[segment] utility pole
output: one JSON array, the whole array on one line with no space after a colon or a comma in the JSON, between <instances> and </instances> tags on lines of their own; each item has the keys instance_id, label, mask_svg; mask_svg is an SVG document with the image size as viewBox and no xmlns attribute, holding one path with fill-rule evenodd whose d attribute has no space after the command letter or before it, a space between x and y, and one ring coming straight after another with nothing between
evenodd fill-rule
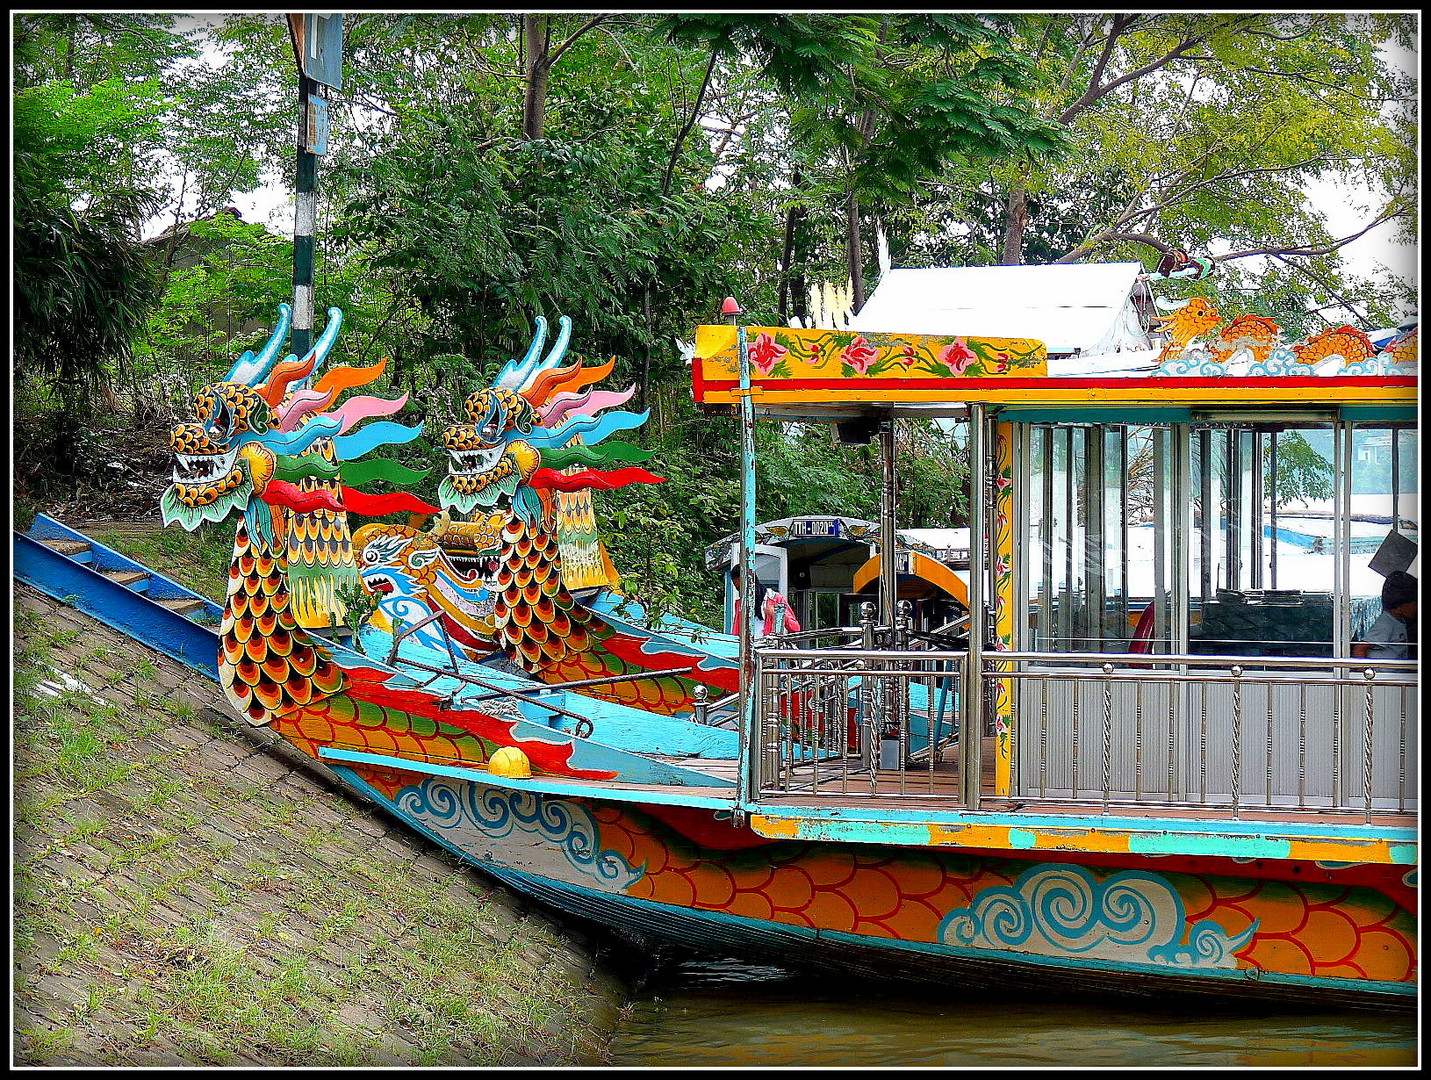
<instances>
[{"instance_id":1,"label":"utility pole","mask_svg":"<svg viewBox=\"0 0 1431 1080\"><path fill-rule=\"evenodd\" d=\"M327 151L328 113L324 87L341 88L342 14L288 14L288 21L299 74L299 122L297 142L293 287L294 291L291 346L297 357L304 357L312 345L314 313L314 262L317 204L317 157Z\"/></svg>"}]
</instances>

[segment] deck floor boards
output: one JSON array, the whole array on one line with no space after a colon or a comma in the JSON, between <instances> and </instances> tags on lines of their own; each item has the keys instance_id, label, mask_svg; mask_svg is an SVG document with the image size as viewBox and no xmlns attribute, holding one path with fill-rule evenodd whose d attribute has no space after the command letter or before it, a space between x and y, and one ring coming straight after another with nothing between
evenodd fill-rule
<instances>
[{"instance_id":1,"label":"deck floor boards","mask_svg":"<svg viewBox=\"0 0 1431 1080\"><path fill-rule=\"evenodd\" d=\"M770 806L821 807L877 811L898 808L911 811L946 812L961 809L960 763L943 759L931 770L926 763L913 763L902 775L896 770L875 770L874 775L854 756L795 768L788 788L761 794L761 802ZM1108 817L1126 819L1179 819L1193 821L1254 821L1291 824L1313 820L1320 825L1372 825L1378 827L1415 828L1419 818L1415 810L1375 810L1368 821L1366 813L1312 806L1279 808L1240 807L1235 817L1231 807L1151 802L1140 804L1110 801L1107 808ZM1002 796L995 793L994 738L987 737L982 748L980 812L1018 812L1043 815L1091 816L1104 814L1105 804L1097 797L1074 800ZM658 758L734 782L739 768L733 759Z\"/></svg>"}]
</instances>

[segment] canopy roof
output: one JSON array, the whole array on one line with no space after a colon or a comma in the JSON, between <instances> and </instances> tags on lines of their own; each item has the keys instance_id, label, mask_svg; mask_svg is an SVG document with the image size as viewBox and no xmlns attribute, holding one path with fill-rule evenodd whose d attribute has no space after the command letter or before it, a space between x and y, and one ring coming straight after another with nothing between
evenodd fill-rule
<instances>
[{"instance_id":1,"label":"canopy roof","mask_svg":"<svg viewBox=\"0 0 1431 1080\"><path fill-rule=\"evenodd\" d=\"M860 312L849 320L849 329L864 332L1030 338L1044 342L1051 357L1076 352L1101 354L1146 350L1152 345L1134 302L1135 293L1152 309L1146 283L1137 281L1144 268L1137 261L1100 264L1066 264L888 270Z\"/></svg>"},{"instance_id":2,"label":"canopy roof","mask_svg":"<svg viewBox=\"0 0 1431 1080\"><path fill-rule=\"evenodd\" d=\"M787 517L757 524L755 528L755 543L775 546L836 547L854 542L868 546L879 545L880 525L871 521L846 516L814 514ZM967 561L968 529L899 529L897 535L900 545L906 549L920 551L936 557L950 557ZM740 534L736 531L709 545L705 554L705 564L708 569L723 569L730 565L732 552L739 544ZM861 562L866 556L851 557Z\"/></svg>"}]
</instances>

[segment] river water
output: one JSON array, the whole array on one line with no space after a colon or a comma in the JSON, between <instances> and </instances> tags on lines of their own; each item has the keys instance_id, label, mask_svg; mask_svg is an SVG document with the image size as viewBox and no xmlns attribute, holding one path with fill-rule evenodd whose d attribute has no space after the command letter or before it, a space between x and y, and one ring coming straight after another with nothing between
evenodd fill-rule
<instances>
[{"instance_id":1,"label":"river water","mask_svg":"<svg viewBox=\"0 0 1431 1080\"><path fill-rule=\"evenodd\" d=\"M1415 1013L1295 1010L1256 1004L1193 1001L1154 1004L1062 999L1035 1001L982 994L972 998L923 988L891 988L834 977L799 976L774 968L715 961L679 964L656 985L650 985L613 1043L613 1065L632 1067L838 1068L843 1067L1078 1067L1307 1067L1326 1068L1413 1067L1418 1062Z\"/></svg>"}]
</instances>

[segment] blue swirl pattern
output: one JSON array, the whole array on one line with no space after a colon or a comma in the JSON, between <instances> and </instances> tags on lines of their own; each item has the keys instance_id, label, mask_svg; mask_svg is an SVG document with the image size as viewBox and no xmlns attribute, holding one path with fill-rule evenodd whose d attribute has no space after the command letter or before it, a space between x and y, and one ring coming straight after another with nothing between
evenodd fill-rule
<instances>
[{"instance_id":1,"label":"blue swirl pattern","mask_svg":"<svg viewBox=\"0 0 1431 1080\"><path fill-rule=\"evenodd\" d=\"M1346 365L1337 373L1341 375L1365 375L1389 377L1394 376L1415 376L1418 372L1418 365L1404 365L1395 363L1391 353L1384 352L1359 362Z\"/></svg>"},{"instance_id":2,"label":"blue swirl pattern","mask_svg":"<svg viewBox=\"0 0 1431 1080\"><path fill-rule=\"evenodd\" d=\"M1218 377L1225 373L1223 366L1216 361L1209 352L1202 349L1193 349L1169 358L1152 374L1156 376L1179 377Z\"/></svg>"},{"instance_id":3,"label":"blue swirl pattern","mask_svg":"<svg viewBox=\"0 0 1431 1080\"><path fill-rule=\"evenodd\" d=\"M1163 877L1140 871L1119 871L1100 881L1080 866L1041 863L1024 872L1011 886L982 890L972 905L952 911L940 922L939 941L952 946L1003 949L1053 956L1095 955L1101 959L1196 968L1229 968L1235 964L1234 954L1251 940L1258 924L1231 938L1212 920L1203 920L1190 928L1187 945L1181 944L1187 915L1180 896Z\"/></svg>"},{"instance_id":4,"label":"blue swirl pattern","mask_svg":"<svg viewBox=\"0 0 1431 1080\"><path fill-rule=\"evenodd\" d=\"M616 850L600 848L599 826L592 814L577 803L532 792L507 790L463 781L432 778L400 790L394 801L397 809L434 831L450 834L445 839L470 852L473 844L464 841L463 833L475 833L489 840L500 840L518 832L542 840L544 845L561 852L568 864L609 891L622 891L643 876L644 868L633 867Z\"/></svg>"},{"instance_id":5,"label":"blue swirl pattern","mask_svg":"<svg viewBox=\"0 0 1431 1080\"><path fill-rule=\"evenodd\" d=\"M1252 365L1248 372L1249 376L1277 376L1306 375L1312 372L1307 365L1301 364L1292 350L1284 345L1271 350L1265 361Z\"/></svg>"}]
</instances>

